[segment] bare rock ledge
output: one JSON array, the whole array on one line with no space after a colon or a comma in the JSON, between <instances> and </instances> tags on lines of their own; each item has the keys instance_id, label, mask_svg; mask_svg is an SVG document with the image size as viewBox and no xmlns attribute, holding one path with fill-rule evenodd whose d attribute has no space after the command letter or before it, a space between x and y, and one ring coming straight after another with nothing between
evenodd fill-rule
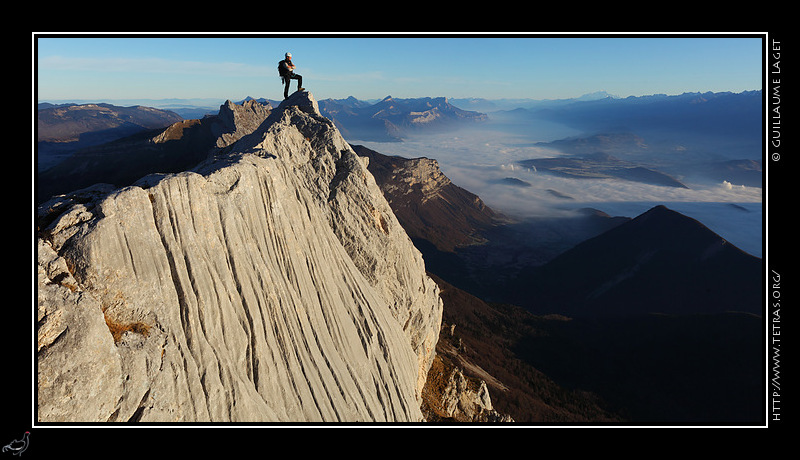
<instances>
[{"instance_id":1,"label":"bare rock ledge","mask_svg":"<svg viewBox=\"0 0 800 460\"><path fill-rule=\"evenodd\" d=\"M117 190L99 185L55 198L39 208L38 275L38 421L43 422L79 421L206 422L317 422L421 421L420 394L432 362L441 322L442 305L436 284L426 275L423 260L396 219L370 173L330 121L321 116L312 94L300 91L283 103L253 132L188 172L147 176L132 186Z\"/></svg>"}]
</instances>

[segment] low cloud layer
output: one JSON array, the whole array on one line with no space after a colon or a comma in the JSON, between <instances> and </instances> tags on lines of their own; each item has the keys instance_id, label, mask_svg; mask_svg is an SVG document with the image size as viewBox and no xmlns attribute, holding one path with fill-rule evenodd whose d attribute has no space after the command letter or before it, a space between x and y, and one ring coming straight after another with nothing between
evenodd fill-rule
<instances>
[{"instance_id":1,"label":"low cloud layer","mask_svg":"<svg viewBox=\"0 0 800 460\"><path fill-rule=\"evenodd\" d=\"M714 184L687 183L688 189L652 185L615 179L578 179L563 177L521 166L517 161L558 156L558 152L537 146L535 142L547 142L573 134L565 128L521 135L498 131L476 130L455 133L418 136L400 143L363 143L368 147L384 154L411 158L423 156L436 159L444 173L456 184L478 195L492 208L518 218L535 217L562 216L586 207L598 209L612 215L634 217L661 203L698 220L740 248L754 255L761 256L762 226L762 189L758 187L747 187L726 181Z\"/></svg>"}]
</instances>

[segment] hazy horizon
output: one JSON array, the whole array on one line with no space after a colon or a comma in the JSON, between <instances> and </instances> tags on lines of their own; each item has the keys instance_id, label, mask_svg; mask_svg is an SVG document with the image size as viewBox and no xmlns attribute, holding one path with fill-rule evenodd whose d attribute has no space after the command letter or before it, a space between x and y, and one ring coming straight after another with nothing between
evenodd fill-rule
<instances>
[{"instance_id":1,"label":"hazy horizon","mask_svg":"<svg viewBox=\"0 0 800 460\"><path fill-rule=\"evenodd\" d=\"M283 98L271 98L251 96L246 96L242 98L201 98L197 97L177 98L166 97L157 99L149 98L93 98L88 99L74 98L54 99L50 98L38 99L37 103L65 104L72 103L78 104L107 103L111 104L120 103L128 103L139 104L146 101L161 103L165 105L180 103L188 103L189 106L201 108L208 107L212 108L217 104L221 104L228 100L236 102L249 98L258 99L280 100ZM488 98L477 95L465 97L453 97L445 95L431 94L405 97L397 99L413 99L446 97L452 104L452 100L484 100L492 102L508 101L507 104L511 105L522 102L539 102L569 100L576 100L599 93L607 93L603 88L590 92L557 99L547 98L540 99L534 98ZM610 97L622 99L626 97L644 97L664 95L669 96L679 96L684 94L731 93L738 94L756 91L762 91L762 87L739 91L710 91L698 90L672 94L662 93L645 94L637 96L621 96L609 94ZM393 95L389 94L379 98L364 98L354 94L339 98L325 97L317 95L314 91L307 89L318 100L332 99L337 100L344 100L351 97L363 102L376 102ZM482 111L479 109L473 109L458 107L467 110Z\"/></svg>"}]
</instances>

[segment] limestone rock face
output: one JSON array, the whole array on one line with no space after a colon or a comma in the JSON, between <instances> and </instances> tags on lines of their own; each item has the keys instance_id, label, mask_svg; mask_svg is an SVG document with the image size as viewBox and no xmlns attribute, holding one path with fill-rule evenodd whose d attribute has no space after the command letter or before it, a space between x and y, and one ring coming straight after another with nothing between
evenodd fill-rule
<instances>
[{"instance_id":1,"label":"limestone rock face","mask_svg":"<svg viewBox=\"0 0 800 460\"><path fill-rule=\"evenodd\" d=\"M300 92L283 102L256 130L190 172L147 176L130 187L111 191L99 186L60 197L41 206L38 258L38 417L40 421L252 421L256 422L421 421L420 394L432 362L443 309L436 284L426 275L422 258L400 226L365 165L326 118L322 117L311 94Z\"/></svg>"},{"instance_id":2,"label":"limestone rock face","mask_svg":"<svg viewBox=\"0 0 800 460\"><path fill-rule=\"evenodd\" d=\"M482 379L479 383L477 388L472 388L473 384L466 378L461 369L456 367L452 371L442 396L441 404L447 417L461 421L492 422L503 422L514 421L509 416L500 414L493 409L487 385Z\"/></svg>"},{"instance_id":3,"label":"limestone rock face","mask_svg":"<svg viewBox=\"0 0 800 460\"><path fill-rule=\"evenodd\" d=\"M440 169L437 160L423 158L406 159L401 157L384 155L360 145L354 145L353 149L359 155L369 160L368 168L375 178L396 216L410 237L422 239L432 243L438 250L452 252L457 248L485 242L484 232L492 227L501 216L485 205L479 197L453 183Z\"/></svg>"},{"instance_id":4,"label":"limestone rock face","mask_svg":"<svg viewBox=\"0 0 800 460\"><path fill-rule=\"evenodd\" d=\"M422 409L427 421L440 422L515 422L510 415L500 413L493 408L488 386L485 380L472 376L467 376L462 365L467 364L474 370L477 366L472 363L465 362L456 355L452 355L452 345L443 347L451 350L438 353L430 370L426 387L424 388Z\"/></svg>"},{"instance_id":5,"label":"limestone rock face","mask_svg":"<svg viewBox=\"0 0 800 460\"><path fill-rule=\"evenodd\" d=\"M268 102L264 106L253 99L244 101L241 105L234 104L229 100L221 106L218 116L218 123L211 127L213 132L218 136L216 142L216 147L221 148L232 144L242 137L255 131L270 113L271 107Z\"/></svg>"}]
</instances>

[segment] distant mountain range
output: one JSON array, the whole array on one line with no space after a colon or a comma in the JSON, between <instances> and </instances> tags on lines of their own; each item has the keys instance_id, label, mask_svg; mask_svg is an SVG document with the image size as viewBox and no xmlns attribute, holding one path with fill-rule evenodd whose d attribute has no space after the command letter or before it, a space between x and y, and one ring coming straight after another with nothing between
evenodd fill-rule
<instances>
[{"instance_id":1,"label":"distant mountain range","mask_svg":"<svg viewBox=\"0 0 800 460\"><path fill-rule=\"evenodd\" d=\"M86 145L70 153L70 160L60 162L37 174L36 189L36 202L42 202L54 195L68 192L102 182L121 187L127 185L152 172L166 173L182 171L190 168L206 158L211 151L225 147L241 137L241 129L253 130L270 114L271 106L250 101L235 105L229 101L219 108L218 114L199 119L183 120L173 114L153 109L109 106L89 117L109 120L108 126L97 122L93 125L85 124L85 129L99 129L103 136L94 136L95 141L106 139L103 143ZM132 114L140 114L167 114L162 117L154 116L155 120L150 124L163 126L146 128L141 121L137 125L132 122L117 129L113 128L122 116L136 120ZM70 113L84 114L93 108L84 106L71 106L66 109L49 109L45 114L50 110L66 110ZM46 155L46 147L40 141L37 155ZM63 125L71 126L76 123L66 116ZM91 137L95 131L87 131L82 137ZM173 121L164 125L169 119ZM53 128L59 124L52 123Z\"/></svg>"},{"instance_id":2,"label":"distant mountain range","mask_svg":"<svg viewBox=\"0 0 800 460\"><path fill-rule=\"evenodd\" d=\"M201 118L207 114L215 114L219 106L223 104L227 100L224 98L179 98L149 99L142 98L138 99L111 99L102 101L102 103L122 107L143 106L176 113L185 119L192 119ZM42 102L38 104L39 109L55 106L82 105L91 104L99 104L101 101L93 100L89 100L73 99L68 101L64 100L47 102Z\"/></svg>"},{"instance_id":3,"label":"distant mountain range","mask_svg":"<svg viewBox=\"0 0 800 460\"><path fill-rule=\"evenodd\" d=\"M37 157L39 170L44 170L54 165L79 149L102 144L146 130L163 128L183 119L174 112L142 106L124 107L107 104L69 104L63 105L39 104L37 112Z\"/></svg>"},{"instance_id":4,"label":"distant mountain range","mask_svg":"<svg viewBox=\"0 0 800 460\"><path fill-rule=\"evenodd\" d=\"M594 101L604 99L617 99L620 97L608 93L607 91L601 90L594 92L585 94L576 98L553 99L509 98L494 99L478 98L479 97L467 98L453 98L449 100L452 104L467 110L473 110L485 112L494 112L511 110L516 109L539 109L547 107L555 107L576 102L589 101Z\"/></svg>"},{"instance_id":5,"label":"distant mountain range","mask_svg":"<svg viewBox=\"0 0 800 460\"><path fill-rule=\"evenodd\" d=\"M534 167L538 171L546 171L567 177L581 179L617 179L678 188L688 188L679 181L662 172L633 163L621 160L603 152L598 152L593 154L580 157L561 157L524 160L519 163L526 167Z\"/></svg>"},{"instance_id":6,"label":"distant mountain range","mask_svg":"<svg viewBox=\"0 0 800 460\"><path fill-rule=\"evenodd\" d=\"M606 130L612 127L625 126L632 130L652 126L655 122L665 128L685 130L704 131L710 130L735 134L743 128L749 132L754 129L752 121L759 120L763 107L761 90L738 92L694 92L677 95L658 94L643 96L631 96L623 98L609 96L593 98L589 97L563 100L518 102L514 108L517 113L527 112L529 115L552 120L557 120L569 125L594 130ZM760 129L761 125L757 122L756 127Z\"/></svg>"},{"instance_id":7,"label":"distant mountain range","mask_svg":"<svg viewBox=\"0 0 800 460\"><path fill-rule=\"evenodd\" d=\"M648 145L642 137L629 132L619 133L603 133L565 138L550 142L536 142L535 146L551 149L564 155L555 157L523 160L518 162L521 166L573 178L613 178L650 184L683 188L688 188L679 177L700 181L711 181L720 184L724 181L749 187L763 187L763 173L761 161L752 159L703 159L691 160L692 156L685 158L681 149L667 149L662 145Z\"/></svg>"},{"instance_id":8,"label":"distant mountain range","mask_svg":"<svg viewBox=\"0 0 800 460\"><path fill-rule=\"evenodd\" d=\"M487 120L487 115L479 112L461 109L451 104L443 97L432 98L428 97L408 99L393 98L389 96L376 103L372 104L360 101L352 97L338 100L328 99L319 101L320 112L335 123L346 139L376 141L399 141L411 133L428 132Z\"/></svg>"},{"instance_id":9,"label":"distant mountain range","mask_svg":"<svg viewBox=\"0 0 800 460\"><path fill-rule=\"evenodd\" d=\"M716 160L727 159L761 159L761 141L763 102L762 90L737 93L724 92L714 93L686 93L679 95L657 95L621 98L606 98L590 101L581 101L538 108L525 108L514 111L513 117L543 120L560 123L589 133L628 132L644 138L653 146L661 147L666 155L674 158L676 152L691 153L694 159Z\"/></svg>"},{"instance_id":10,"label":"distant mountain range","mask_svg":"<svg viewBox=\"0 0 800 460\"><path fill-rule=\"evenodd\" d=\"M46 104L39 104L37 112L37 142L77 142L88 133L94 134L99 142L109 139L115 139L145 129L163 127L182 119L176 113L142 106L122 107L109 104L58 105Z\"/></svg>"},{"instance_id":11,"label":"distant mountain range","mask_svg":"<svg viewBox=\"0 0 800 460\"><path fill-rule=\"evenodd\" d=\"M548 148L567 155L561 159L541 162L551 172L570 174L575 178L609 173L609 165L584 162L581 166L560 164L567 160L586 160L588 155L606 154L629 163L624 170L616 167L615 172L626 173L627 179L660 185L694 182L720 184L724 181L749 187L763 187L762 154L762 123L763 99L761 91L747 91L740 93L689 93L673 96L661 95L621 98L608 97L594 100L553 103L490 113L493 119L517 124L534 126L543 121L564 125L580 131L580 135L549 142L537 142L535 146ZM635 170L630 167L645 168Z\"/></svg>"}]
</instances>

